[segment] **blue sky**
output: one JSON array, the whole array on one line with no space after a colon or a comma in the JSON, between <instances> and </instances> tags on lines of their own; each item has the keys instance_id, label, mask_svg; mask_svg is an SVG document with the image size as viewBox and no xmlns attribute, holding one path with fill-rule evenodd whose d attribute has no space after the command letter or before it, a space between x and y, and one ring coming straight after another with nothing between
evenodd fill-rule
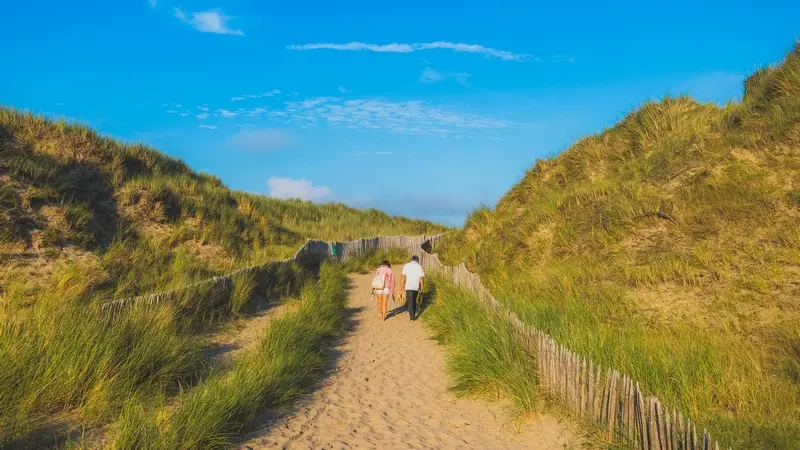
<instances>
[{"instance_id":1,"label":"blue sky","mask_svg":"<svg viewBox=\"0 0 800 450\"><path fill-rule=\"evenodd\" d=\"M660 7L645 2L570 2L491 1L487 2L361 0L346 2L301 1L285 2L246 1L140 0L119 2L42 0L4 3L0 33L3 50L0 65L0 104L88 123L101 132L129 142L143 142L188 162L193 168L218 175L232 188L281 197L292 196L318 201L338 201L457 225L478 204L494 204L538 158L555 155L580 137L606 128L644 101L668 94L690 93L701 100L723 103L741 97L741 81L757 67L780 61L798 35L799 2L666 2Z\"/></svg>"}]
</instances>

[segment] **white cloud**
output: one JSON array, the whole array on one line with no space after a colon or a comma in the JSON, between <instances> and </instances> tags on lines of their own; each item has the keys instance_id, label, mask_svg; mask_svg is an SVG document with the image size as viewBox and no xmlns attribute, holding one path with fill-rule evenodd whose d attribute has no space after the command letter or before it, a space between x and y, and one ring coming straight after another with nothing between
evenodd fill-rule
<instances>
[{"instance_id":1,"label":"white cloud","mask_svg":"<svg viewBox=\"0 0 800 450\"><path fill-rule=\"evenodd\" d=\"M329 43L315 43L299 45L289 45L286 49L293 50L318 50L323 49L341 51L365 51L395 53L409 53L419 51L438 49L444 49L459 52L475 53L504 60L523 61L531 59L530 55L513 53L508 51L496 49L475 44L458 43L443 41L437 41L426 43L406 43L374 44L358 42L353 42L341 44Z\"/></svg>"},{"instance_id":2,"label":"white cloud","mask_svg":"<svg viewBox=\"0 0 800 450\"><path fill-rule=\"evenodd\" d=\"M449 78L453 78L460 84L464 86L468 86L468 79L472 75L468 73L441 73L430 67L426 67L422 72L418 81L421 83L438 83L446 80Z\"/></svg>"},{"instance_id":3,"label":"white cloud","mask_svg":"<svg viewBox=\"0 0 800 450\"><path fill-rule=\"evenodd\" d=\"M233 112L226 109L217 109L216 112L218 114L225 118L232 118L237 116L240 114L237 112Z\"/></svg>"},{"instance_id":4,"label":"white cloud","mask_svg":"<svg viewBox=\"0 0 800 450\"><path fill-rule=\"evenodd\" d=\"M272 176L267 181L269 189L269 196L281 199L295 198L303 200L318 201L330 197L333 193L327 186L316 186L310 181L303 178L297 179Z\"/></svg>"},{"instance_id":5,"label":"white cloud","mask_svg":"<svg viewBox=\"0 0 800 450\"><path fill-rule=\"evenodd\" d=\"M352 92L346 88L342 86L339 86L338 89L340 93L345 94Z\"/></svg>"},{"instance_id":6,"label":"white cloud","mask_svg":"<svg viewBox=\"0 0 800 450\"><path fill-rule=\"evenodd\" d=\"M149 5L151 8L155 8L157 5L157 0L148 0Z\"/></svg>"},{"instance_id":7,"label":"white cloud","mask_svg":"<svg viewBox=\"0 0 800 450\"><path fill-rule=\"evenodd\" d=\"M238 148L249 151L261 152L268 151L280 148L286 145L289 141L289 135L282 130L274 129L252 130L242 129L228 140L229 145Z\"/></svg>"},{"instance_id":8,"label":"white cloud","mask_svg":"<svg viewBox=\"0 0 800 450\"><path fill-rule=\"evenodd\" d=\"M217 9L201 12L197 12L191 13L191 17L179 7L174 8L174 16L184 22L193 26L197 31L218 34L245 35L241 30L233 29L228 27L228 21L234 17L224 15L222 11Z\"/></svg>"},{"instance_id":9,"label":"white cloud","mask_svg":"<svg viewBox=\"0 0 800 450\"><path fill-rule=\"evenodd\" d=\"M202 124L198 125L198 128L203 128L212 130L217 129L217 126L211 125Z\"/></svg>"},{"instance_id":10,"label":"white cloud","mask_svg":"<svg viewBox=\"0 0 800 450\"><path fill-rule=\"evenodd\" d=\"M255 99L267 97L270 97L281 94L281 90L275 89L274 90L257 94L246 94L239 96L231 98L231 101L241 101L249 99Z\"/></svg>"},{"instance_id":11,"label":"white cloud","mask_svg":"<svg viewBox=\"0 0 800 450\"><path fill-rule=\"evenodd\" d=\"M206 106L205 105L201 106L198 106L197 109L204 112L208 112L209 110L210 109Z\"/></svg>"},{"instance_id":12,"label":"white cloud","mask_svg":"<svg viewBox=\"0 0 800 450\"><path fill-rule=\"evenodd\" d=\"M208 113L200 113L202 114L197 114L195 117L202 120L210 116L209 115Z\"/></svg>"}]
</instances>

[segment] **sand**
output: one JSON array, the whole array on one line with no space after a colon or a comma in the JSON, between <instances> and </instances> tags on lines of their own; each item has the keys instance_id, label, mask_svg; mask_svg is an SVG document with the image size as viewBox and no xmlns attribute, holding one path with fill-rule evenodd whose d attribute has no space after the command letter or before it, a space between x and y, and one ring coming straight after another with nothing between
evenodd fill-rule
<instances>
[{"instance_id":1,"label":"sand","mask_svg":"<svg viewBox=\"0 0 800 450\"><path fill-rule=\"evenodd\" d=\"M240 448L271 448L302 449L399 448L493 449L500 448L550 449L578 446L578 439L570 426L546 414L536 414L521 424L513 418L502 405L479 400L456 398L447 388L449 382L445 365L445 348L430 340L421 320L411 322L405 310L382 322L377 316L376 303L369 294L370 275L351 275L353 285L348 306L355 311L353 328L339 347L340 354L331 373L317 390L292 410L270 418ZM389 307L390 315L394 307L390 299Z\"/></svg>"}]
</instances>

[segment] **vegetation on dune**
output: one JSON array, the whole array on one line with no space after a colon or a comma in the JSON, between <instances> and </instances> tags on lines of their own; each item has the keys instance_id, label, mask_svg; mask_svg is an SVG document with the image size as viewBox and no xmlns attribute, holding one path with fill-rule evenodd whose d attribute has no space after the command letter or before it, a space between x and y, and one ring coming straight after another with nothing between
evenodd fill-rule
<instances>
[{"instance_id":1,"label":"vegetation on dune","mask_svg":"<svg viewBox=\"0 0 800 450\"><path fill-rule=\"evenodd\" d=\"M216 177L193 171L182 162L141 145L125 145L111 139L101 137L85 126L53 121L0 107L0 265L3 269L0 284L14 277L33 279L46 276L54 261L95 262L104 274L95 286L118 298L168 289L229 271L234 268L292 256L307 238L346 240L378 235L438 233L445 228L425 221L389 216L377 210L359 210L340 204L317 204L296 200L281 200L230 190Z\"/></svg>"},{"instance_id":2,"label":"vegetation on dune","mask_svg":"<svg viewBox=\"0 0 800 450\"><path fill-rule=\"evenodd\" d=\"M113 448L147 448L170 449L227 448L238 433L247 428L263 408L284 405L294 400L311 386L323 372L332 341L344 330L346 323L347 276L342 267L326 264L321 267L318 283L307 285L302 291L299 309L287 313L271 322L257 346L237 359L230 371L212 374L200 384L179 397L177 407L162 409L156 414L146 406L137 402L129 402L115 426L116 432Z\"/></svg>"},{"instance_id":3,"label":"vegetation on dune","mask_svg":"<svg viewBox=\"0 0 800 450\"><path fill-rule=\"evenodd\" d=\"M235 277L228 293L206 289L186 290L176 301L155 306L128 307L111 318L99 308L105 299L91 289L93 269L72 265L60 268L53 276L53 288L37 292L30 306L20 311L9 320L0 322L0 445L38 445L54 438L62 439L75 427L96 427L113 420L125 400L169 398L208 376L209 363L203 351L207 344L207 333L237 317L253 297L284 298L297 295L312 275L296 265L287 265L271 272L271 284L266 285L247 274Z\"/></svg>"},{"instance_id":4,"label":"vegetation on dune","mask_svg":"<svg viewBox=\"0 0 800 450\"><path fill-rule=\"evenodd\" d=\"M760 70L746 80L743 102L720 107L681 97L648 103L599 135L584 138L555 158L538 161L519 184L510 190L494 209L480 208L469 217L463 230L449 234L438 248L444 263L455 264L463 261L480 275L497 298L511 307L522 319L547 332L576 351L631 374L650 392L690 415L726 445L745 448L794 448L800 446L800 294L800 87L800 43L780 65Z\"/></svg>"}]
</instances>

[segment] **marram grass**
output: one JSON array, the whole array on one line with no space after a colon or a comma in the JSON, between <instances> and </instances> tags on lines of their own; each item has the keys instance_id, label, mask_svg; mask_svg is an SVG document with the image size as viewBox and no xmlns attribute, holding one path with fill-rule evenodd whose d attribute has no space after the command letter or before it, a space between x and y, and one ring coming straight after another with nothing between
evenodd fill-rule
<instances>
[{"instance_id":1,"label":"marram grass","mask_svg":"<svg viewBox=\"0 0 800 450\"><path fill-rule=\"evenodd\" d=\"M552 335L559 342L605 366L612 366L641 381L643 389L689 415L699 426L706 427L721 444L741 448L800 448L800 294L796 282L800 274L800 107L800 43L781 64L757 72L746 81L743 101L720 107L681 97L646 103L615 126L581 140L556 157L540 161L492 208L477 209L468 219L463 230L448 234L438 247L443 263L466 263L496 296L524 321Z\"/></svg>"}]
</instances>

